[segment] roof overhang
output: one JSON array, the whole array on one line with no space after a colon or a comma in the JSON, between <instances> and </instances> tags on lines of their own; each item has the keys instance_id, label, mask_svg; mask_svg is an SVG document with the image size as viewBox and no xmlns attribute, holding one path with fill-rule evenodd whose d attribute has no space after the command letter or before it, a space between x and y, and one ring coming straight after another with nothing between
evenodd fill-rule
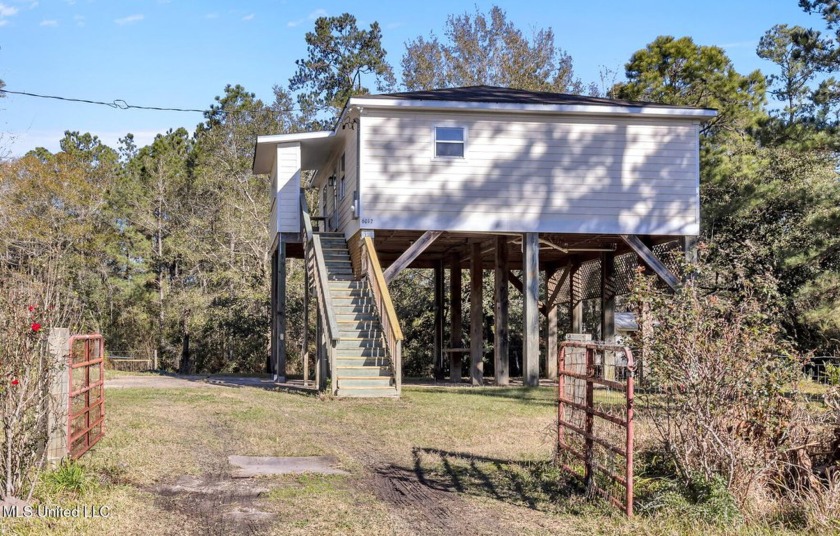
<instances>
[{"instance_id":1,"label":"roof overhang","mask_svg":"<svg viewBox=\"0 0 840 536\"><path fill-rule=\"evenodd\" d=\"M271 173L276 157L276 149L278 145L299 143L301 148L301 169L313 169L326 160L337 141L335 131L318 131L304 133L258 136L256 144L252 169L255 174L266 174Z\"/></svg>"},{"instance_id":2,"label":"roof overhang","mask_svg":"<svg viewBox=\"0 0 840 536\"><path fill-rule=\"evenodd\" d=\"M524 113L578 115L640 116L657 117L667 117L707 121L717 116L717 111L712 109L670 106L567 104L539 104L425 100L388 98L352 97L349 101L347 107L378 108L401 108L443 111L482 111L512 113Z\"/></svg>"}]
</instances>

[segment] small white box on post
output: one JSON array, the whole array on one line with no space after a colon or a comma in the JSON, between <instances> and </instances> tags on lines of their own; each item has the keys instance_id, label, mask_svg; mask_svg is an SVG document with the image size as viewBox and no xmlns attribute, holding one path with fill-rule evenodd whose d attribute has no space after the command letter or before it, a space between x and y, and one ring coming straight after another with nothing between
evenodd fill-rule
<instances>
[{"instance_id":1,"label":"small white box on post","mask_svg":"<svg viewBox=\"0 0 840 536\"><path fill-rule=\"evenodd\" d=\"M67 435L69 411L69 381L68 364L70 332L68 328L51 328L48 339L49 357L48 371L49 375L49 383L47 423L48 440L47 445L47 461L50 466L56 466L68 455Z\"/></svg>"}]
</instances>

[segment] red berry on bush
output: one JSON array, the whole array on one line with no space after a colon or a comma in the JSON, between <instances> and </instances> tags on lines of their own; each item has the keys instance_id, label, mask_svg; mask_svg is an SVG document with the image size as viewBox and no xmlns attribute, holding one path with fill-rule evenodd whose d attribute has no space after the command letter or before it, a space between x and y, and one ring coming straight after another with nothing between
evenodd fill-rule
<instances>
[{"instance_id":1,"label":"red berry on bush","mask_svg":"<svg viewBox=\"0 0 840 536\"><path fill-rule=\"evenodd\" d=\"M36 322L35 322L31 324L31 328L33 332L39 332L41 328L41 324Z\"/></svg>"}]
</instances>

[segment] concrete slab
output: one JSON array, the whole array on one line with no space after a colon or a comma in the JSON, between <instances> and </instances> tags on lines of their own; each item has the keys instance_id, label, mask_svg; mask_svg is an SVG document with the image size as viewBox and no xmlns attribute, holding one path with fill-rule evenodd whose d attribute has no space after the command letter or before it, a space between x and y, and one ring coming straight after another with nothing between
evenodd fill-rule
<instances>
[{"instance_id":1,"label":"concrete slab","mask_svg":"<svg viewBox=\"0 0 840 536\"><path fill-rule=\"evenodd\" d=\"M228 456L228 461L234 468L231 475L236 478L246 478L258 476L309 473L324 474L350 474L337 468L338 462L336 458L328 456L300 457L260 457L238 456Z\"/></svg>"}]
</instances>

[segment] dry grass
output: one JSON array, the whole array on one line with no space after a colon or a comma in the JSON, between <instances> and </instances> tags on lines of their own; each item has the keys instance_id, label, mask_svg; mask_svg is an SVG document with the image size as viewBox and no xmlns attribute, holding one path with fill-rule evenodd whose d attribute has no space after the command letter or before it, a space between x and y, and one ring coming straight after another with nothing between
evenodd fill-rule
<instances>
[{"instance_id":1,"label":"dry grass","mask_svg":"<svg viewBox=\"0 0 840 536\"><path fill-rule=\"evenodd\" d=\"M553 389L447 388L406 387L402 400L334 400L249 388L209 387L190 389L120 389L107 392L107 437L80 463L101 483L80 495L44 495L49 504L107 504L112 514L108 519L3 520L0 533L31 534L220 534L237 533L280 534L547 534L696 533L699 525L663 514L629 521L599 503L591 503L551 464L554 412ZM262 478L251 484L269 490L256 499L168 494L161 490L187 474L213 482L228 479L228 454L263 456L332 455L339 459L348 476L297 476ZM237 522L224 512L233 504L243 510L250 508L269 514L256 523ZM754 526L745 533L771 533L776 531ZM705 533L725 532L729 529L708 527Z\"/></svg>"}]
</instances>

